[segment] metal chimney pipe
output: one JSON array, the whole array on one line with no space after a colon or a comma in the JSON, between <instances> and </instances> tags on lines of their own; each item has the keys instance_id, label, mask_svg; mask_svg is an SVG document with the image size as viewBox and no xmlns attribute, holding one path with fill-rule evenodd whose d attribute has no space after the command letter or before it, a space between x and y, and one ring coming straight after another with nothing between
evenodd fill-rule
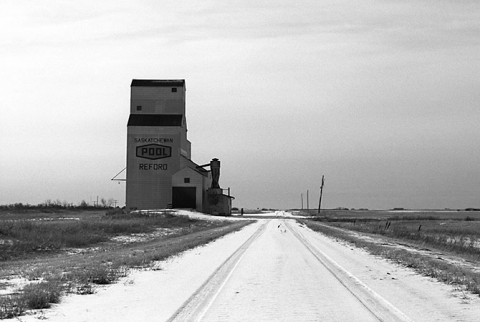
<instances>
[{"instance_id":1,"label":"metal chimney pipe","mask_svg":"<svg viewBox=\"0 0 480 322\"><path fill-rule=\"evenodd\" d=\"M212 183L211 188L220 188L219 184L220 168L220 161L216 158L215 158L211 160L210 165L211 172L212 176Z\"/></svg>"}]
</instances>

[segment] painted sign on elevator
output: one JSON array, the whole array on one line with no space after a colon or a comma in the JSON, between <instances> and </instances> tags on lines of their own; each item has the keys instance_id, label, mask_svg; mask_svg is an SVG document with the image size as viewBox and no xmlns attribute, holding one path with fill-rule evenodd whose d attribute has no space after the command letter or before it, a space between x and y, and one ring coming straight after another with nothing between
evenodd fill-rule
<instances>
[{"instance_id":1,"label":"painted sign on elevator","mask_svg":"<svg viewBox=\"0 0 480 322\"><path fill-rule=\"evenodd\" d=\"M167 158L171 157L172 153L171 152L171 147L157 144L147 144L149 145L144 145L136 147L136 157L152 160Z\"/></svg>"}]
</instances>

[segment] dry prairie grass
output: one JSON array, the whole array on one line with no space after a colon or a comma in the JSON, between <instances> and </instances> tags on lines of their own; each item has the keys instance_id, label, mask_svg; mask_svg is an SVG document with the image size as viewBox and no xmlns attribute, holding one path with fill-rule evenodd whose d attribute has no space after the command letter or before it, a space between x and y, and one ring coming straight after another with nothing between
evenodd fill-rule
<instances>
[{"instance_id":1,"label":"dry prairie grass","mask_svg":"<svg viewBox=\"0 0 480 322\"><path fill-rule=\"evenodd\" d=\"M121 214L92 216L88 213L68 212L64 213L64 217L58 217L58 213L51 217L47 212L32 219L30 213L27 220L23 214L17 214L16 219L4 219L0 215L0 242L0 261L15 260L55 252L67 248L85 247L107 241L114 236L138 233L149 233L158 228L176 228L189 229L193 226L198 227L202 223L185 217L172 216L168 211L160 215L152 216L147 216L140 214Z\"/></svg>"},{"instance_id":2,"label":"dry prairie grass","mask_svg":"<svg viewBox=\"0 0 480 322\"><path fill-rule=\"evenodd\" d=\"M382 220L354 218L337 220L333 219L326 220L329 225L350 230L366 233L390 237L413 242L419 243L427 247L433 247L440 250L454 253L465 258L476 261L480 261L480 221L472 220L471 217L447 219L440 219L434 216L423 217L419 216L395 216Z\"/></svg>"}]
</instances>

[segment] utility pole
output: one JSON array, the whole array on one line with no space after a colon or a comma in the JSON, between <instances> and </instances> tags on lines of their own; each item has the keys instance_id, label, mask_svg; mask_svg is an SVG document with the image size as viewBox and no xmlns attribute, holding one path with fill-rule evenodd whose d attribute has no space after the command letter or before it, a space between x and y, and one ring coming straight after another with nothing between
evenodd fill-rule
<instances>
[{"instance_id":1,"label":"utility pole","mask_svg":"<svg viewBox=\"0 0 480 322\"><path fill-rule=\"evenodd\" d=\"M301 194L301 208L303 211L303 194Z\"/></svg>"},{"instance_id":2,"label":"utility pole","mask_svg":"<svg viewBox=\"0 0 480 322\"><path fill-rule=\"evenodd\" d=\"M324 183L325 179L324 181L324 175L322 175L322 178L320 190L319 205L318 210L318 214L320 214L321 208L321 204L323 191Z\"/></svg>"},{"instance_id":3,"label":"utility pole","mask_svg":"<svg viewBox=\"0 0 480 322\"><path fill-rule=\"evenodd\" d=\"M307 211L309 211L309 190L307 190Z\"/></svg>"}]
</instances>

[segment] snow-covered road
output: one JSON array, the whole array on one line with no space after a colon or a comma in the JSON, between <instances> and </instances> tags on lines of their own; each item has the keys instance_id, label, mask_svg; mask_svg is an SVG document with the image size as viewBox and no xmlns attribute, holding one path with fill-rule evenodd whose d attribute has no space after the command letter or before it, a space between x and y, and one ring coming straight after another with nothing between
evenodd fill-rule
<instances>
[{"instance_id":1,"label":"snow-covered road","mask_svg":"<svg viewBox=\"0 0 480 322\"><path fill-rule=\"evenodd\" d=\"M293 225L280 220L272 220L261 230L261 234L229 271L225 278L220 279L218 285L204 285L211 291L192 301L200 300L201 304L198 308L188 310L185 314L182 310L175 320L186 321L245 321L246 317L252 321L379 321L344 285L342 285L293 233Z\"/></svg>"},{"instance_id":2,"label":"snow-covered road","mask_svg":"<svg viewBox=\"0 0 480 322\"><path fill-rule=\"evenodd\" d=\"M410 270L372 256L363 251L335 241L300 225L292 219L265 219L207 245L190 251L161 265L162 269L157 271L136 272L118 284L100 290L97 294L86 296L69 296L59 305L50 310L46 310L41 317L53 321L130 321L472 321L477 321L480 314L480 302L478 297L461 294L449 286L418 275ZM39 315L22 317L21 321L34 321Z\"/></svg>"}]
</instances>

